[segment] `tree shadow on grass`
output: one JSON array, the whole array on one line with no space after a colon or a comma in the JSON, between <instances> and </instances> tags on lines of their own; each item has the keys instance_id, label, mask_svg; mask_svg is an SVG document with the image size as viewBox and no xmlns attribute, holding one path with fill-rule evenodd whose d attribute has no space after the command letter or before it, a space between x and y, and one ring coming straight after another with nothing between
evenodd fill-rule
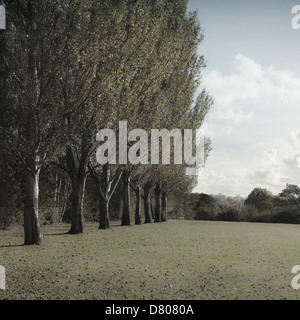
<instances>
[{"instance_id":1,"label":"tree shadow on grass","mask_svg":"<svg viewBox=\"0 0 300 320\"><path fill-rule=\"evenodd\" d=\"M67 232L61 232L59 233L43 233L43 236L55 236L68 235L71 233Z\"/></svg>"},{"instance_id":2,"label":"tree shadow on grass","mask_svg":"<svg viewBox=\"0 0 300 320\"><path fill-rule=\"evenodd\" d=\"M15 245L0 245L0 248L8 248L19 247L26 246L23 244L17 244Z\"/></svg>"},{"instance_id":3,"label":"tree shadow on grass","mask_svg":"<svg viewBox=\"0 0 300 320\"><path fill-rule=\"evenodd\" d=\"M110 229L114 228L125 227L120 224L113 224L115 225L110 225ZM109 230L108 228L107 230Z\"/></svg>"},{"instance_id":4,"label":"tree shadow on grass","mask_svg":"<svg viewBox=\"0 0 300 320\"><path fill-rule=\"evenodd\" d=\"M20 244L16 244L14 245L0 245L0 248L8 248L19 247L23 247L32 246L30 245ZM54 236L67 235L70 233L66 232L61 232L59 233L43 233L43 236Z\"/></svg>"}]
</instances>

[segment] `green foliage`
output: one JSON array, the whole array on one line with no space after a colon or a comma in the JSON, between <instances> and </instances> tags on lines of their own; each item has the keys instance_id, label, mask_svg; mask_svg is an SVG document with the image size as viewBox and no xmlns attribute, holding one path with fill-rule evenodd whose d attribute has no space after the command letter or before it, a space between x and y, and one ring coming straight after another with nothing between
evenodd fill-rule
<instances>
[{"instance_id":1,"label":"green foliage","mask_svg":"<svg viewBox=\"0 0 300 320\"><path fill-rule=\"evenodd\" d=\"M60 0L53 2L44 0L38 1L21 0L8 2L8 30L1 42L0 132L3 137L0 143L3 149L13 155L22 176L27 172L40 173L40 205L39 203L41 223L54 223L67 217L69 198L71 184L73 192L72 202L79 202L73 194L80 194L86 177L88 161L95 162L96 132L102 128L116 129L120 120L128 120L128 129L141 128L149 132L153 128L181 129L188 128L195 130L200 128L213 103L211 96L204 90L196 96L205 66L204 58L198 54L198 48L203 39L203 33L195 12L187 13L187 1L154 0L150 1L102 1L92 0L72 1ZM196 177L186 177L184 165L159 166L150 167L122 168L130 171L134 180L142 186L146 183L153 185L160 183L164 192L169 195L176 190L182 192L191 191L196 183ZM85 217L92 221L96 213L93 190L88 184L84 207L87 211ZM210 138L205 137L205 159L211 150ZM52 167L52 162L67 173L70 180L59 170ZM11 188L11 194L20 194L23 190L13 193ZM12 196L13 207L17 206Z\"/></svg>"},{"instance_id":2,"label":"green foliage","mask_svg":"<svg viewBox=\"0 0 300 320\"><path fill-rule=\"evenodd\" d=\"M290 207L294 209L300 209L300 190L299 186L295 185L287 184L285 189L283 190L282 191L279 196L286 198Z\"/></svg>"},{"instance_id":3,"label":"green foliage","mask_svg":"<svg viewBox=\"0 0 300 320\"><path fill-rule=\"evenodd\" d=\"M272 209L273 205L273 196L271 192L270 192L266 189L259 188L255 188L249 195L245 201L246 206L247 205L252 205L262 212L268 210Z\"/></svg>"},{"instance_id":4,"label":"green foliage","mask_svg":"<svg viewBox=\"0 0 300 320\"><path fill-rule=\"evenodd\" d=\"M194 216L196 220L212 220L214 215L214 207L216 202L214 198L212 196L205 194L201 194L199 195L198 195L197 199L194 204Z\"/></svg>"},{"instance_id":5,"label":"green foliage","mask_svg":"<svg viewBox=\"0 0 300 320\"><path fill-rule=\"evenodd\" d=\"M245 200L240 197L227 197L221 194L217 195L195 194L188 194L183 198L181 200L186 211L185 219L208 220L231 221L258 222L265 223L285 223L296 224L300 223L300 213L297 207L298 200L297 196L298 186L288 186L278 196L272 195L272 193L265 189L257 188L254 189Z\"/></svg>"},{"instance_id":6,"label":"green foliage","mask_svg":"<svg viewBox=\"0 0 300 320\"><path fill-rule=\"evenodd\" d=\"M23 186L22 185L22 170L20 170L20 163L14 159L14 157L3 149L0 149L0 175L1 179L0 188L0 207L13 207L20 210L23 204L22 199Z\"/></svg>"},{"instance_id":7,"label":"green foliage","mask_svg":"<svg viewBox=\"0 0 300 320\"><path fill-rule=\"evenodd\" d=\"M239 212L237 207L233 206L228 206L224 208L223 207L222 211L217 214L216 220L223 221L238 221L239 219Z\"/></svg>"},{"instance_id":8,"label":"green foliage","mask_svg":"<svg viewBox=\"0 0 300 320\"><path fill-rule=\"evenodd\" d=\"M297 224L299 224L300 222L300 211L298 210L292 210L287 208L273 214L270 220L270 222L277 223Z\"/></svg>"},{"instance_id":9,"label":"green foliage","mask_svg":"<svg viewBox=\"0 0 300 320\"><path fill-rule=\"evenodd\" d=\"M19 167L19 163L8 153L4 150L0 148L0 175L1 179L0 188L0 229L6 229L13 225L17 224L21 224L23 220L22 217L23 199L22 172Z\"/></svg>"},{"instance_id":10,"label":"green foliage","mask_svg":"<svg viewBox=\"0 0 300 320\"><path fill-rule=\"evenodd\" d=\"M240 221L251 222L259 222L259 221L261 214L257 208L255 206L251 205L245 205L243 206L242 206L240 214Z\"/></svg>"},{"instance_id":11,"label":"green foliage","mask_svg":"<svg viewBox=\"0 0 300 320\"><path fill-rule=\"evenodd\" d=\"M0 207L0 230L6 230L15 225L20 225L22 222L22 211L16 208L10 207Z\"/></svg>"}]
</instances>

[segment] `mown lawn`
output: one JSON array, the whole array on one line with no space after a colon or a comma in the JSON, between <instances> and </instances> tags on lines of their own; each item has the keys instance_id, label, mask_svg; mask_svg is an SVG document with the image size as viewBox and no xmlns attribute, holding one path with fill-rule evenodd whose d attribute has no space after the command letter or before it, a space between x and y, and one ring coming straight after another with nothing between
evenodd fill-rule
<instances>
[{"instance_id":1,"label":"mown lawn","mask_svg":"<svg viewBox=\"0 0 300 320\"><path fill-rule=\"evenodd\" d=\"M23 230L19 228L7 231L0 231L0 264L6 268L6 290L0 290L0 299L95 299L99 300L108 299L128 300L151 299L198 299L212 300L229 299L300 299L300 292L291 287L292 274L291 270L294 265L300 265L300 225L238 223L193 221L168 221L167 223L122 227L116 224L109 230L97 230L97 224L85 223L85 233L80 235L67 235L69 225L43 226L45 244L41 246L23 246Z\"/></svg>"}]
</instances>

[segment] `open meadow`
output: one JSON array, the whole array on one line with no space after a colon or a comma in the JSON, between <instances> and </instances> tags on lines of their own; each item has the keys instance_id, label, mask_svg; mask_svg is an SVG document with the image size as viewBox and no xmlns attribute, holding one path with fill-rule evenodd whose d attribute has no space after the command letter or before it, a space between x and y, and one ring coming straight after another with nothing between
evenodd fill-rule
<instances>
[{"instance_id":1,"label":"open meadow","mask_svg":"<svg viewBox=\"0 0 300 320\"><path fill-rule=\"evenodd\" d=\"M164 223L125 227L120 227L117 223L109 230L98 230L96 223L85 224L85 234L75 235L66 234L70 225L43 226L44 246L23 246L23 232L21 228L0 232L0 264L6 268L6 290L0 291L0 299L57 299L61 300L72 299L115 299L119 300L166 299L218 300L225 299L299 299L300 292L292 288L291 283L293 276L290 271L294 265L300 264L300 225L190 221L171 221Z\"/></svg>"}]
</instances>

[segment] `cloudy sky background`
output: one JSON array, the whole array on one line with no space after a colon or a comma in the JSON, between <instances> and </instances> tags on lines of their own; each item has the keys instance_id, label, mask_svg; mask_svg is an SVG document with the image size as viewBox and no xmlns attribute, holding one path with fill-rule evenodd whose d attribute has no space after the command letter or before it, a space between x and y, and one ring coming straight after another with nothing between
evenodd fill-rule
<instances>
[{"instance_id":1,"label":"cloudy sky background","mask_svg":"<svg viewBox=\"0 0 300 320\"><path fill-rule=\"evenodd\" d=\"M199 49L199 53L205 57L208 65L203 74L203 85L214 98L215 102L204 124L205 134L211 137L213 149L207 162L205 170L200 174L198 185L194 191L212 194L222 193L229 196L241 195L245 197L256 187L266 188L275 194L279 193L287 183L300 185L300 30L293 29L291 22L293 18L292 8L300 2L289 0L189 0L189 10L197 9L201 26L204 31L205 39Z\"/></svg>"}]
</instances>

